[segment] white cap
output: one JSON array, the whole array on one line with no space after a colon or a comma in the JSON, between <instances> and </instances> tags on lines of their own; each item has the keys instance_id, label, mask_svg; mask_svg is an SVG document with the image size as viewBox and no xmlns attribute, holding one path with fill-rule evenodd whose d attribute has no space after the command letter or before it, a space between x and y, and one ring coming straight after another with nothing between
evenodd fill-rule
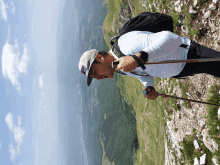
<instances>
[{"instance_id":1,"label":"white cap","mask_svg":"<svg viewBox=\"0 0 220 165\"><path fill-rule=\"evenodd\" d=\"M95 49L94 49L84 52L80 59L78 66L80 71L85 75L88 76L87 82L87 86L89 86L91 84L92 80L91 76L90 78L89 75L90 69L95 59L95 58L99 51Z\"/></svg>"}]
</instances>

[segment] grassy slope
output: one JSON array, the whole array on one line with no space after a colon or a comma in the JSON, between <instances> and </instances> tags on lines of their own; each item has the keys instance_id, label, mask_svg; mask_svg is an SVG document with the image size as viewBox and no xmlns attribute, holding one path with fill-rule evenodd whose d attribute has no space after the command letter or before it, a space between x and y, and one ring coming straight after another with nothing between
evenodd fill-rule
<instances>
[{"instance_id":1,"label":"grassy slope","mask_svg":"<svg viewBox=\"0 0 220 165\"><path fill-rule=\"evenodd\" d=\"M150 165L157 164L157 165L164 164L164 154L165 156L164 147L164 135L163 137L164 124L163 99L158 97L157 102L152 100L147 101L145 97L143 96L142 91L144 87L141 82L137 79L130 77L125 77L117 76L118 83L117 85L120 90L123 99L132 104L134 111L135 109L137 124L137 132L139 143L139 149L136 154L136 164L146 164ZM118 14L120 9L121 0L112 0L108 2L109 12L103 24L103 28L104 36L106 42L111 49L109 41L110 36L113 36L116 32L114 24L117 20L119 16ZM134 1L135 6L136 5L140 7L135 9L135 15L139 10L139 13L145 11L140 6L138 1ZM105 160L106 163L106 157Z\"/></svg>"},{"instance_id":2,"label":"grassy slope","mask_svg":"<svg viewBox=\"0 0 220 165\"><path fill-rule=\"evenodd\" d=\"M110 38L109 36L114 36L112 35L116 34L115 26L115 22L118 20L119 16L118 14L119 12L122 0L109 0L108 3L108 7L109 13L107 15L105 20L103 24L103 28L104 38L109 48L111 47L111 46L109 42Z\"/></svg>"},{"instance_id":3,"label":"grassy slope","mask_svg":"<svg viewBox=\"0 0 220 165\"><path fill-rule=\"evenodd\" d=\"M134 163L138 165L145 164L153 165L155 164L160 165L164 164L164 139L163 132L165 123L164 122L164 108L163 99L159 97L156 101L149 100L148 102L144 96L143 97L142 90L144 87L141 82L137 79L132 77L125 77L117 76L118 84L122 97L132 105L134 110L136 114L137 128L137 134L139 142L139 149L136 154L136 163Z\"/></svg>"},{"instance_id":4,"label":"grassy slope","mask_svg":"<svg viewBox=\"0 0 220 165\"><path fill-rule=\"evenodd\" d=\"M164 109L167 109L167 104L171 105L174 110L179 110L175 105L175 99L168 99L168 103L165 103L163 98L159 97L154 101L145 99L142 93L142 90L144 87L141 82L137 79L130 77L122 77L117 75L117 85L120 90L121 95L123 100L131 104L136 114L137 126L137 132L139 143L139 149L135 155L136 159L135 164L147 164L149 165L154 164L159 165L163 165L165 161L164 142L163 134L164 128L166 124L164 119L165 115L164 113ZM103 26L104 38L110 50L111 46L109 42L111 37L116 34L115 26L115 22L117 21L120 8L121 0L109 0L108 5L109 9L109 13L106 18ZM210 134L213 139L220 145L219 137L220 132L216 130L216 125L220 125L220 122L216 119L217 113L217 109L213 107L208 107L207 125L211 130ZM178 85L182 89L182 93L183 97L187 98L185 91L185 87L189 84L181 84L179 80L174 81L174 79L170 79L168 86L165 87L165 91L159 91L157 85L160 78L154 78L155 83L155 87L158 92L170 94L174 85ZM209 96L206 102L218 103L219 97L217 96L218 90L216 86L212 86L209 92ZM174 20L174 32L178 35L178 15L172 9L170 14ZM146 10L140 4L139 0L133 0L135 7L135 15L136 15ZM169 0L160 0L163 8L167 8ZM215 155L220 155L219 152L209 154L207 161L211 162L211 158ZM196 33L192 30L189 35L189 39L191 35L197 35L197 31ZM187 102L183 102L185 107L190 108L190 106ZM108 161L106 157L102 157L106 162L102 164L107 164ZM215 115L215 121L213 124L212 119ZM171 87L171 89L168 93L167 87ZM190 15L186 17L190 19ZM158 12L152 7L154 11ZM191 142L194 140L192 137ZM167 116L166 119L170 119ZM154 0L148 1L150 2Z\"/></svg>"}]
</instances>

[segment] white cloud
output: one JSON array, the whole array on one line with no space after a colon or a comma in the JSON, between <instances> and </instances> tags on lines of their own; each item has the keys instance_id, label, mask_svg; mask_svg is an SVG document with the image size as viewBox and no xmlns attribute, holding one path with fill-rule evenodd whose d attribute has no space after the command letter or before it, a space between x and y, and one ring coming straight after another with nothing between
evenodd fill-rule
<instances>
[{"instance_id":1,"label":"white cloud","mask_svg":"<svg viewBox=\"0 0 220 165\"><path fill-rule=\"evenodd\" d=\"M2 147L1 141L0 144L0 151Z\"/></svg>"},{"instance_id":2,"label":"white cloud","mask_svg":"<svg viewBox=\"0 0 220 165\"><path fill-rule=\"evenodd\" d=\"M27 52L27 43L24 44L23 55L20 59L19 66L18 64L18 69L20 73L25 73L26 75L27 71L27 63L29 60L29 58Z\"/></svg>"},{"instance_id":3,"label":"white cloud","mask_svg":"<svg viewBox=\"0 0 220 165\"><path fill-rule=\"evenodd\" d=\"M23 137L25 133L24 129L20 128L22 127L14 126L14 132L13 130L15 140L18 145L21 145L23 140Z\"/></svg>"},{"instance_id":4,"label":"white cloud","mask_svg":"<svg viewBox=\"0 0 220 165\"><path fill-rule=\"evenodd\" d=\"M13 117L11 113L8 113L6 116L5 120L7 124L10 131L14 130L13 129Z\"/></svg>"},{"instance_id":5,"label":"white cloud","mask_svg":"<svg viewBox=\"0 0 220 165\"><path fill-rule=\"evenodd\" d=\"M43 88L44 82L43 84L43 79L44 75L43 73L40 77L39 75L39 84L40 88Z\"/></svg>"},{"instance_id":6,"label":"white cloud","mask_svg":"<svg viewBox=\"0 0 220 165\"><path fill-rule=\"evenodd\" d=\"M15 13L15 9L16 9L13 2L11 2L12 8L12 12L13 16Z\"/></svg>"},{"instance_id":7,"label":"white cloud","mask_svg":"<svg viewBox=\"0 0 220 165\"><path fill-rule=\"evenodd\" d=\"M17 146L16 150L13 144L10 144L10 148L9 151L11 154L11 161L15 160L15 159L19 154L20 156L20 148L22 144L23 140L23 137L25 133L25 131L22 127L21 129L21 116L18 116L18 125L15 125L13 121L13 117L11 113L8 113L5 118L5 122L6 122L9 129L13 134L14 136L15 142Z\"/></svg>"},{"instance_id":8,"label":"white cloud","mask_svg":"<svg viewBox=\"0 0 220 165\"><path fill-rule=\"evenodd\" d=\"M21 126L21 116L18 116L18 126Z\"/></svg>"},{"instance_id":9,"label":"white cloud","mask_svg":"<svg viewBox=\"0 0 220 165\"><path fill-rule=\"evenodd\" d=\"M11 157L10 157L12 161L15 159L16 155L16 151L13 145L14 144L10 144L10 147L9 152L11 153Z\"/></svg>"},{"instance_id":10,"label":"white cloud","mask_svg":"<svg viewBox=\"0 0 220 165\"><path fill-rule=\"evenodd\" d=\"M0 0L0 8L1 18L5 20L6 22L7 20L7 16L6 9L8 8L7 4L5 4L3 0Z\"/></svg>"},{"instance_id":11,"label":"white cloud","mask_svg":"<svg viewBox=\"0 0 220 165\"><path fill-rule=\"evenodd\" d=\"M2 71L3 75L5 78L9 78L13 86L20 92L21 86L20 81L19 83L18 78L23 72L23 74L27 74L27 68L29 60L29 58L27 52L27 44L24 44L23 54L21 58L19 58L20 54L19 47L17 41L17 39L15 39L15 45L13 46L7 43L4 45L2 52Z\"/></svg>"}]
</instances>

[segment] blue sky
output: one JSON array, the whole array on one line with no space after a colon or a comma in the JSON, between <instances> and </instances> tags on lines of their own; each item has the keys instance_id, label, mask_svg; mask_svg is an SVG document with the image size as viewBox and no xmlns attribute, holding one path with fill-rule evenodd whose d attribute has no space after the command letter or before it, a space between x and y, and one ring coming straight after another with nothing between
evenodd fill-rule
<instances>
[{"instance_id":1,"label":"blue sky","mask_svg":"<svg viewBox=\"0 0 220 165\"><path fill-rule=\"evenodd\" d=\"M0 91L1 106L0 117L0 156L1 164L25 165L27 164L35 165L54 164L52 165L61 164L61 160L58 155L61 145L58 137L58 116L56 103L58 90L56 73L57 69L57 30L59 19L59 15L62 11L62 7L65 1L53 0L28 0L24 1L6 0L0 0L0 31L1 35L0 40L1 60Z\"/></svg>"}]
</instances>

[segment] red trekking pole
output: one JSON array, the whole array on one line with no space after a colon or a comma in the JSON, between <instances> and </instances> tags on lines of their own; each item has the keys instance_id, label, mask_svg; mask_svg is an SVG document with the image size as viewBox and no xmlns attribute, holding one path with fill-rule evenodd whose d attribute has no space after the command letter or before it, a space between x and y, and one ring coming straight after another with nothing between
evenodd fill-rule
<instances>
[{"instance_id":1,"label":"red trekking pole","mask_svg":"<svg viewBox=\"0 0 220 165\"><path fill-rule=\"evenodd\" d=\"M168 97L178 99L189 101L196 102L197 103L201 103L209 105L214 105L212 106L220 107L220 105L213 104L205 102L193 100L179 97L172 96L164 94L161 94L157 92L158 94L158 96Z\"/></svg>"},{"instance_id":2,"label":"red trekking pole","mask_svg":"<svg viewBox=\"0 0 220 165\"><path fill-rule=\"evenodd\" d=\"M180 60L171 60L156 62L149 62L145 63L145 65L154 64L163 64L176 63L180 63L185 62L189 63L194 62L207 62L216 61L220 61L220 58L201 58L199 59L194 59Z\"/></svg>"},{"instance_id":3,"label":"red trekking pole","mask_svg":"<svg viewBox=\"0 0 220 165\"><path fill-rule=\"evenodd\" d=\"M161 94L157 92L158 96L167 97L174 98L175 99L179 99L183 100L190 101L194 102L199 103L210 105L217 106L215 107L220 107L220 105L218 105L210 103L199 101L188 99L179 97L171 96L172 95ZM145 90L147 89L143 89L143 94L146 95L149 93Z\"/></svg>"},{"instance_id":4,"label":"red trekking pole","mask_svg":"<svg viewBox=\"0 0 220 165\"><path fill-rule=\"evenodd\" d=\"M205 62L216 61L220 61L220 58L201 58L199 59L195 59L179 60L170 60L158 62L145 63L145 65L152 64L163 64L174 63L189 62L187 63L196 62ZM157 92L158 94L158 96L168 97L178 99L189 101L200 103L206 104L208 105L212 105L218 107L220 107L220 105L213 104L205 102L199 101L188 99L177 97L164 94L161 94Z\"/></svg>"}]
</instances>

